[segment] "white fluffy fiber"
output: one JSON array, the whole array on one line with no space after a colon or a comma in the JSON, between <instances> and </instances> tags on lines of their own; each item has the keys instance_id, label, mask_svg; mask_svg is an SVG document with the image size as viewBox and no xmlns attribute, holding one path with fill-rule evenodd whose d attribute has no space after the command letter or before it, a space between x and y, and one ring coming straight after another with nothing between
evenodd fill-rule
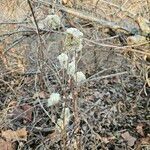
<instances>
[{"instance_id":1,"label":"white fluffy fiber","mask_svg":"<svg viewBox=\"0 0 150 150\"><path fill-rule=\"evenodd\" d=\"M60 94L58 93L53 93L49 96L51 97L48 99L48 107L49 107L58 103L61 99Z\"/></svg>"},{"instance_id":2,"label":"white fluffy fiber","mask_svg":"<svg viewBox=\"0 0 150 150\"><path fill-rule=\"evenodd\" d=\"M67 54L63 53L61 53L57 58L59 61L61 68L65 68L66 70L68 62L68 58Z\"/></svg>"},{"instance_id":3,"label":"white fluffy fiber","mask_svg":"<svg viewBox=\"0 0 150 150\"><path fill-rule=\"evenodd\" d=\"M74 76L74 80L78 83L82 82L87 79L86 78L86 77L80 70L78 73L77 71L75 75Z\"/></svg>"}]
</instances>

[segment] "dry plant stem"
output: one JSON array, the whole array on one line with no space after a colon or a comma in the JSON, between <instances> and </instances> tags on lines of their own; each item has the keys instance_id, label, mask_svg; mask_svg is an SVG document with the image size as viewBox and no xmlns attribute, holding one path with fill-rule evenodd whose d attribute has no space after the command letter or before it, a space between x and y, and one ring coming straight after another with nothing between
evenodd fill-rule
<instances>
[{"instance_id":1,"label":"dry plant stem","mask_svg":"<svg viewBox=\"0 0 150 150\"><path fill-rule=\"evenodd\" d=\"M74 122L74 130L76 135L76 131L79 131L75 129L78 129L80 121L79 119L78 110L78 103L77 105L78 101L77 103L78 97L77 98L78 90L74 88L76 87L74 86L75 84L73 80L71 79L70 78L70 82L69 86L70 84L70 89L72 93L73 100L72 101L73 108ZM75 141L76 139L76 143L80 143L80 142L77 138L79 137L76 137ZM80 145L77 145L79 150L80 150Z\"/></svg>"},{"instance_id":2,"label":"dry plant stem","mask_svg":"<svg viewBox=\"0 0 150 150\"><path fill-rule=\"evenodd\" d=\"M40 100L40 99L38 95L37 100L40 106L44 112L55 125L57 124L51 120L53 119L51 117L44 107ZM35 78L35 83L34 88L35 86L35 91L38 92L37 85L38 79L38 75L36 73ZM34 105L34 107L35 107L35 106Z\"/></svg>"},{"instance_id":3,"label":"dry plant stem","mask_svg":"<svg viewBox=\"0 0 150 150\"><path fill-rule=\"evenodd\" d=\"M105 72L106 71L112 70L113 69L113 70L118 68L118 66L114 66L113 68L108 68L102 70L89 77L89 79L91 79Z\"/></svg>"},{"instance_id":4,"label":"dry plant stem","mask_svg":"<svg viewBox=\"0 0 150 150\"><path fill-rule=\"evenodd\" d=\"M0 35L0 37L6 36L10 36L16 34L22 33L33 32L31 33L35 32L31 30L23 30L25 31L21 30L23 31L16 31L10 32Z\"/></svg>"},{"instance_id":5,"label":"dry plant stem","mask_svg":"<svg viewBox=\"0 0 150 150\"><path fill-rule=\"evenodd\" d=\"M76 135L79 130L80 128L80 126L79 111L78 110L78 95L77 97L78 93L79 88L78 88L74 90L73 91L73 109L75 121L75 130L74 128L75 132ZM81 149L80 138L79 136L76 136L76 141L78 150L80 150Z\"/></svg>"},{"instance_id":6,"label":"dry plant stem","mask_svg":"<svg viewBox=\"0 0 150 150\"><path fill-rule=\"evenodd\" d=\"M125 74L129 74L128 73L126 70L125 72L121 72L117 73L104 76L99 77L91 78L86 79L86 80L76 86L79 87L83 85L83 84L88 82L98 80L96 81L108 78L110 78L123 75Z\"/></svg>"},{"instance_id":7,"label":"dry plant stem","mask_svg":"<svg viewBox=\"0 0 150 150\"><path fill-rule=\"evenodd\" d=\"M113 22L105 20L106 19L101 19L92 14L87 14L81 11L82 10L77 10L73 8L69 8L62 5L56 4L55 5L56 7L61 10L68 13L76 16L83 19L98 23L99 24L106 27L116 30L120 30L124 31L128 33L132 33L131 29L124 26L119 25ZM35 0L33 1L38 2L43 3L43 4L48 6L52 6L52 2L46 2L42 0Z\"/></svg>"},{"instance_id":8,"label":"dry plant stem","mask_svg":"<svg viewBox=\"0 0 150 150\"><path fill-rule=\"evenodd\" d=\"M136 49L135 48L136 47L150 43L148 42L141 44L126 46L122 46L112 45L108 44L110 45L107 44L99 43L92 40L90 40L86 38L83 39L86 41L92 43L99 46L106 47L115 48L113 49L118 50L120 51L118 52L123 52L119 50L123 50L124 49L130 48L129 51L131 51L136 52L141 54L150 56L150 53L148 51L150 50L146 50L146 53L145 51L141 51ZM133 48L134 46L134 49Z\"/></svg>"},{"instance_id":9,"label":"dry plant stem","mask_svg":"<svg viewBox=\"0 0 150 150\"><path fill-rule=\"evenodd\" d=\"M61 78L59 74L59 70L58 72L56 65L55 67L55 63L54 65L52 61L51 63L53 64L50 65L46 63L46 67L48 67L54 74L62 90L63 88L63 86L61 85L63 85L61 81ZM54 69L53 70L53 68L54 68Z\"/></svg>"},{"instance_id":10,"label":"dry plant stem","mask_svg":"<svg viewBox=\"0 0 150 150\"><path fill-rule=\"evenodd\" d=\"M80 129L80 120L78 106L78 93L80 89L80 86L78 89L77 85L76 83L76 87L77 87L75 90L74 88L73 97L74 105L75 119L75 133L76 131L76 127L77 129L77 133ZM82 51L81 49L80 56L79 54L78 58L76 58L77 52L76 50L75 52L75 70L77 70L77 65L80 60L80 58L82 55ZM76 141L78 150L80 150L81 149L80 136L76 136Z\"/></svg>"},{"instance_id":11,"label":"dry plant stem","mask_svg":"<svg viewBox=\"0 0 150 150\"><path fill-rule=\"evenodd\" d=\"M101 1L105 3L118 9L121 11L126 12L128 13L129 17L133 19L136 15L130 12L123 8L123 6L121 6L121 7L117 5L110 2L109 2L102 0Z\"/></svg>"},{"instance_id":12,"label":"dry plant stem","mask_svg":"<svg viewBox=\"0 0 150 150\"><path fill-rule=\"evenodd\" d=\"M82 118L86 123L87 124L91 131L95 136L97 138L101 141L102 139L100 135L93 130L93 128L88 122L86 118L86 114L81 116ZM105 149L104 146L103 149Z\"/></svg>"},{"instance_id":13,"label":"dry plant stem","mask_svg":"<svg viewBox=\"0 0 150 150\"><path fill-rule=\"evenodd\" d=\"M61 134L63 143L63 150L67 150L67 134L65 126L66 119L65 121L66 118L65 117L66 117L65 114L66 103L67 93L65 87L61 85L61 86L63 93L64 98L63 101L64 99L63 111L64 109L63 114L64 117L61 119L63 119L63 127L65 127L61 130ZM64 71L66 70L63 69L61 73L63 73L63 83L65 86L66 84L65 82L64 84L65 80L65 75Z\"/></svg>"},{"instance_id":14,"label":"dry plant stem","mask_svg":"<svg viewBox=\"0 0 150 150\"><path fill-rule=\"evenodd\" d=\"M38 71L40 71L40 75L39 76L40 80L42 87L41 85L41 90L43 90L45 86L43 85L45 84L43 80L43 75L44 77L43 70L44 54L42 50L42 45L44 45L42 41L42 39L40 35L38 26L34 13L30 0L28 0L28 3L31 10L35 25L36 25L36 28L38 36ZM51 120L52 121L51 117L50 116L43 106L41 102L39 96L37 99L41 107L45 113ZM35 87L37 93L38 91L37 86L38 74L36 74L35 77Z\"/></svg>"},{"instance_id":15,"label":"dry plant stem","mask_svg":"<svg viewBox=\"0 0 150 150\"><path fill-rule=\"evenodd\" d=\"M0 25L6 25L9 24L7 25L12 24L25 24L30 22L27 22L23 21L25 22L0 22Z\"/></svg>"},{"instance_id":16,"label":"dry plant stem","mask_svg":"<svg viewBox=\"0 0 150 150\"><path fill-rule=\"evenodd\" d=\"M95 71L96 71L98 67L98 63L97 54L96 50L94 48L94 65Z\"/></svg>"},{"instance_id":17,"label":"dry plant stem","mask_svg":"<svg viewBox=\"0 0 150 150\"><path fill-rule=\"evenodd\" d=\"M20 37L12 43L12 45L5 49L3 53L4 54L12 48L18 44L26 38L27 37L22 36Z\"/></svg>"},{"instance_id":18,"label":"dry plant stem","mask_svg":"<svg viewBox=\"0 0 150 150\"><path fill-rule=\"evenodd\" d=\"M43 90L45 86L44 87L45 83L43 79L44 75L44 70L43 66L44 60L44 54L42 48L44 44L43 45L42 39L40 35L39 28L35 17L31 2L29 1L31 0L27 0L29 6L32 14L33 18L35 24L38 37L38 51L37 49L38 53L38 60L37 64L38 62L38 67L41 72L40 76L39 74L39 78L41 85L41 89Z\"/></svg>"},{"instance_id":19,"label":"dry plant stem","mask_svg":"<svg viewBox=\"0 0 150 150\"><path fill-rule=\"evenodd\" d=\"M34 106L30 108L21 113L11 120L10 120L9 124L10 123L14 121L18 118L24 114L25 114L30 110L36 107L37 106Z\"/></svg>"},{"instance_id":20,"label":"dry plant stem","mask_svg":"<svg viewBox=\"0 0 150 150\"><path fill-rule=\"evenodd\" d=\"M63 150L67 150L67 134L64 128L61 133L62 133L61 136L62 136L63 146Z\"/></svg>"},{"instance_id":21,"label":"dry plant stem","mask_svg":"<svg viewBox=\"0 0 150 150\"><path fill-rule=\"evenodd\" d=\"M146 0L148 9L149 14L148 12L149 18L150 20L150 1L148 0Z\"/></svg>"},{"instance_id":22,"label":"dry plant stem","mask_svg":"<svg viewBox=\"0 0 150 150\"><path fill-rule=\"evenodd\" d=\"M1 79L0 78L0 82L2 82L10 88L10 89L14 94L17 99L17 95L13 88L5 81Z\"/></svg>"},{"instance_id":23,"label":"dry plant stem","mask_svg":"<svg viewBox=\"0 0 150 150\"><path fill-rule=\"evenodd\" d=\"M116 76L125 75L123 74L128 74L128 72L126 71L124 72L122 72L114 74L103 76L90 79L88 80L88 79L84 82L88 81L100 80L102 80L100 79L111 78Z\"/></svg>"},{"instance_id":24,"label":"dry plant stem","mask_svg":"<svg viewBox=\"0 0 150 150\"><path fill-rule=\"evenodd\" d=\"M29 6L33 17L34 22L36 27L37 33L39 37L39 39L41 39L38 26L34 13L31 2L29 1L31 0L27 0Z\"/></svg>"},{"instance_id":25,"label":"dry plant stem","mask_svg":"<svg viewBox=\"0 0 150 150\"><path fill-rule=\"evenodd\" d=\"M119 35L115 35L115 36L104 38L98 39L98 41L96 42L102 41L114 39L119 37Z\"/></svg>"}]
</instances>

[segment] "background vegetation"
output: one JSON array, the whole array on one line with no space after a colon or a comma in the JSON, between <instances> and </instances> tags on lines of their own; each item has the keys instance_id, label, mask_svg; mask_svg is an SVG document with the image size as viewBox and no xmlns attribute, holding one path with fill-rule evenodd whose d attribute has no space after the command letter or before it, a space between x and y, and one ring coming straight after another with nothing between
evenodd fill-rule
<instances>
[{"instance_id":1,"label":"background vegetation","mask_svg":"<svg viewBox=\"0 0 150 150\"><path fill-rule=\"evenodd\" d=\"M97 150L101 149L108 150L146 150L150 149L149 109L150 95L150 0L84 0L65 0L61 1L37 0L1 0L0 5L0 104L0 150L43 150L56 149Z\"/></svg>"}]
</instances>

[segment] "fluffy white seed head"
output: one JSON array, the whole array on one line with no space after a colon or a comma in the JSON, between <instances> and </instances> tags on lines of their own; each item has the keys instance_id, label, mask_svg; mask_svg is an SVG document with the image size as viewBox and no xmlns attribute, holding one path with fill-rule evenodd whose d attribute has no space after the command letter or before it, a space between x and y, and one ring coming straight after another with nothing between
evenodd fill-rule
<instances>
[{"instance_id":1,"label":"fluffy white seed head","mask_svg":"<svg viewBox=\"0 0 150 150\"><path fill-rule=\"evenodd\" d=\"M60 94L58 93L53 93L49 96L51 97L48 99L48 107L49 107L58 103L61 99Z\"/></svg>"},{"instance_id":2,"label":"fluffy white seed head","mask_svg":"<svg viewBox=\"0 0 150 150\"><path fill-rule=\"evenodd\" d=\"M73 37L78 38L82 38L83 37L83 33L77 29L75 28L68 28L66 31L67 34L71 34Z\"/></svg>"},{"instance_id":3,"label":"fluffy white seed head","mask_svg":"<svg viewBox=\"0 0 150 150\"><path fill-rule=\"evenodd\" d=\"M72 61L72 62L68 64L67 73L69 75L70 75L74 76L76 69L75 60Z\"/></svg>"},{"instance_id":4,"label":"fluffy white seed head","mask_svg":"<svg viewBox=\"0 0 150 150\"><path fill-rule=\"evenodd\" d=\"M75 75L74 76L74 80L78 83L82 82L82 81L86 80L86 76L80 71L78 73L77 71Z\"/></svg>"},{"instance_id":5,"label":"fluffy white seed head","mask_svg":"<svg viewBox=\"0 0 150 150\"><path fill-rule=\"evenodd\" d=\"M57 15L49 15L45 18L47 22L47 26L52 28L53 29L59 28L61 24L61 21L59 16Z\"/></svg>"},{"instance_id":6,"label":"fluffy white seed head","mask_svg":"<svg viewBox=\"0 0 150 150\"><path fill-rule=\"evenodd\" d=\"M66 51L74 51L78 52L82 50L82 49L83 43L82 45L83 39L83 33L78 30L79 29L73 28L68 28L66 31L65 45Z\"/></svg>"},{"instance_id":7,"label":"fluffy white seed head","mask_svg":"<svg viewBox=\"0 0 150 150\"><path fill-rule=\"evenodd\" d=\"M67 68L68 61L68 57L67 54L63 53L61 53L57 58L59 61L61 68Z\"/></svg>"},{"instance_id":8,"label":"fluffy white seed head","mask_svg":"<svg viewBox=\"0 0 150 150\"><path fill-rule=\"evenodd\" d=\"M55 29L60 27L61 25L61 20L59 16L57 15L48 15L46 18L40 21L39 22L38 24L40 29L49 28Z\"/></svg>"}]
</instances>

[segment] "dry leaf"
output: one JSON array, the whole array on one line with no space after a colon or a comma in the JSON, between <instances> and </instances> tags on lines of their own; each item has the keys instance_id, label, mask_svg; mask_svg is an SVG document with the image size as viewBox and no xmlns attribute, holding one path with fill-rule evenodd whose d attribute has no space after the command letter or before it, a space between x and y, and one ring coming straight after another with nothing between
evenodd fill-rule
<instances>
[{"instance_id":1,"label":"dry leaf","mask_svg":"<svg viewBox=\"0 0 150 150\"><path fill-rule=\"evenodd\" d=\"M38 92L34 94L32 98L35 99L39 97L41 99L45 99L47 97L45 92L43 91L39 92Z\"/></svg>"},{"instance_id":2,"label":"dry leaf","mask_svg":"<svg viewBox=\"0 0 150 150\"><path fill-rule=\"evenodd\" d=\"M126 141L127 141L127 142L129 146L133 146L136 140L137 139L133 137L128 133L130 132L126 132L122 134L121 133L122 138Z\"/></svg>"},{"instance_id":3,"label":"dry leaf","mask_svg":"<svg viewBox=\"0 0 150 150\"><path fill-rule=\"evenodd\" d=\"M55 130L55 131L47 136L48 139L51 139L51 142L54 143L60 140L61 140L61 133L57 130Z\"/></svg>"},{"instance_id":4,"label":"dry leaf","mask_svg":"<svg viewBox=\"0 0 150 150\"><path fill-rule=\"evenodd\" d=\"M0 55L1 57L4 47L1 43L0 45Z\"/></svg>"},{"instance_id":5,"label":"dry leaf","mask_svg":"<svg viewBox=\"0 0 150 150\"><path fill-rule=\"evenodd\" d=\"M67 4L68 2L68 0L62 0L63 5L64 4Z\"/></svg>"},{"instance_id":6,"label":"dry leaf","mask_svg":"<svg viewBox=\"0 0 150 150\"><path fill-rule=\"evenodd\" d=\"M106 144L110 142L109 141L106 137L102 137L101 140L103 142Z\"/></svg>"},{"instance_id":7,"label":"dry leaf","mask_svg":"<svg viewBox=\"0 0 150 150\"><path fill-rule=\"evenodd\" d=\"M15 107L13 108L9 108L9 113L8 111L7 117L10 119L20 120L26 117L25 116L25 115L23 110L19 107Z\"/></svg>"},{"instance_id":8,"label":"dry leaf","mask_svg":"<svg viewBox=\"0 0 150 150\"><path fill-rule=\"evenodd\" d=\"M150 70L150 66L146 67L146 76L145 74L146 78L145 76L146 80L146 81L149 87L150 87L150 76L149 78Z\"/></svg>"},{"instance_id":9,"label":"dry leaf","mask_svg":"<svg viewBox=\"0 0 150 150\"><path fill-rule=\"evenodd\" d=\"M7 116L9 118L17 120L22 120L23 118L23 121L32 121L32 115L33 107L28 104L25 104L21 106L17 106L17 102L16 104L14 100L14 103L13 101L7 106L9 106L9 110Z\"/></svg>"},{"instance_id":10,"label":"dry leaf","mask_svg":"<svg viewBox=\"0 0 150 150\"><path fill-rule=\"evenodd\" d=\"M12 141L10 140L15 141L21 141L19 140L23 141L27 141L27 133L26 128L24 128L14 131L10 130L2 131L2 137L6 138L7 141Z\"/></svg>"},{"instance_id":11,"label":"dry leaf","mask_svg":"<svg viewBox=\"0 0 150 150\"><path fill-rule=\"evenodd\" d=\"M127 41L128 45L137 44L141 44L147 42L146 39L146 37L140 35L136 35L134 36L129 36L127 39Z\"/></svg>"},{"instance_id":12,"label":"dry leaf","mask_svg":"<svg viewBox=\"0 0 150 150\"><path fill-rule=\"evenodd\" d=\"M12 143L10 142L8 142L2 139L0 139L0 150L13 150Z\"/></svg>"},{"instance_id":13,"label":"dry leaf","mask_svg":"<svg viewBox=\"0 0 150 150\"><path fill-rule=\"evenodd\" d=\"M144 136L143 128L143 124L138 124L140 125L137 125L136 129L138 133L142 136Z\"/></svg>"},{"instance_id":14,"label":"dry leaf","mask_svg":"<svg viewBox=\"0 0 150 150\"><path fill-rule=\"evenodd\" d=\"M27 104L25 104L22 106L21 107L25 113L24 119L28 121L31 121L32 119L32 115L33 107Z\"/></svg>"},{"instance_id":15,"label":"dry leaf","mask_svg":"<svg viewBox=\"0 0 150 150\"><path fill-rule=\"evenodd\" d=\"M141 138L140 142L141 140L141 144L146 145L150 145L150 135L149 135L145 138Z\"/></svg>"},{"instance_id":16,"label":"dry leaf","mask_svg":"<svg viewBox=\"0 0 150 150\"><path fill-rule=\"evenodd\" d=\"M145 150L143 149L147 150L145 149L149 150L148 149L150 146L150 137L149 136L145 138L141 138L140 141L137 142L136 146L136 150L140 150L142 149Z\"/></svg>"},{"instance_id":17,"label":"dry leaf","mask_svg":"<svg viewBox=\"0 0 150 150\"><path fill-rule=\"evenodd\" d=\"M148 24L149 24L149 21L145 18L141 16L138 16L137 19L138 25L139 23L140 28L142 31L143 32L146 34L149 34L150 30L150 28Z\"/></svg>"},{"instance_id":18,"label":"dry leaf","mask_svg":"<svg viewBox=\"0 0 150 150\"><path fill-rule=\"evenodd\" d=\"M13 108L17 106L17 101L13 100L9 102L11 103L8 104L9 109L10 107Z\"/></svg>"},{"instance_id":19,"label":"dry leaf","mask_svg":"<svg viewBox=\"0 0 150 150\"><path fill-rule=\"evenodd\" d=\"M115 137L113 136L109 136L111 137L100 137L100 140L106 144L115 139Z\"/></svg>"}]
</instances>

